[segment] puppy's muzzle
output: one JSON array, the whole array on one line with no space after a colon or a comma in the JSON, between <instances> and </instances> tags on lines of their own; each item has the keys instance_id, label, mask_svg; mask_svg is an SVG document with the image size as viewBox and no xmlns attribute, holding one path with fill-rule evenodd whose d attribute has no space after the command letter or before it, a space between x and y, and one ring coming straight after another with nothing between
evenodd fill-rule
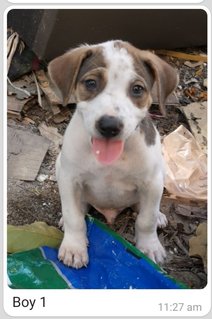
<instances>
[{"instance_id":1,"label":"puppy's muzzle","mask_svg":"<svg viewBox=\"0 0 212 319\"><path fill-rule=\"evenodd\" d=\"M123 128L123 122L117 117L107 115L103 115L105 116L100 117L98 121L97 120L95 126L98 132L105 138L110 138L115 137L118 135L119 135Z\"/></svg>"}]
</instances>

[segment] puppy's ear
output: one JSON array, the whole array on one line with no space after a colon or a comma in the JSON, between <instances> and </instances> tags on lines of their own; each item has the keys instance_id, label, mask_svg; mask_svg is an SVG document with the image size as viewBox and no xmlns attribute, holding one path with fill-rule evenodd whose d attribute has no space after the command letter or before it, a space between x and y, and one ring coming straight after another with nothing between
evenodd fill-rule
<instances>
[{"instance_id":1,"label":"puppy's ear","mask_svg":"<svg viewBox=\"0 0 212 319\"><path fill-rule=\"evenodd\" d=\"M79 47L68 52L56 58L49 63L48 68L48 72L51 80L56 87L62 100L64 106L67 105L73 92L75 88L76 80L80 67L85 58L91 54L91 50L87 47ZM71 102L75 102L74 100Z\"/></svg>"},{"instance_id":2,"label":"puppy's ear","mask_svg":"<svg viewBox=\"0 0 212 319\"><path fill-rule=\"evenodd\" d=\"M159 105L161 113L164 115L166 114L165 107L165 102L169 94L173 92L176 87L178 83L179 78L176 70L171 66L153 53L146 51L141 51L142 57L147 66L149 67L153 74L153 76L156 82L157 88L157 92L159 101Z\"/></svg>"}]
</instances>

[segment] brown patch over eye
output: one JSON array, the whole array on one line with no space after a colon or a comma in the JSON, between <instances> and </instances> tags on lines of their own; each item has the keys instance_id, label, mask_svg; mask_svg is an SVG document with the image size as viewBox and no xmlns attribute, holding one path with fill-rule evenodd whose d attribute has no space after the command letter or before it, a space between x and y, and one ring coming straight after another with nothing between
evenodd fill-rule
<instances>
[{"instance_id":1,"label":"brown patch over eye","mask_svg":"<svg viewBox=\"0 0 212 319\"><path fill-rule=\"evenodd\" d=\"M149 107L151 105L152 101L150 94L147 89L146 86L143 81L139 80L134 82L130 85L128 94L133 103L139 108L141 108L147 106Z\"/></svg>"},{"instance_id":2,"label":"brown patch over eye","mask_svg":"<svg viewBox=\"0 0 212 319\"><path fill-rule=\"evenodd\" d=\"M92 50L90 55L82 62L76 81L75 94L76 100L77 102L81 101L90 100L97 96L104 88L106 84L106 72L107 66L103 56L101 47L97 47Z\"/></svg>"},{"instance_id":3,"label":"brown patch over eye","mask_svg":"<svg viewBox=\"0 0 212 319\"><path fill-rule=\"evenodd\" d=\"M97 68L87 73L81 78L77 84L76 93L78 102L79 101L81 101L90 100L96 97L103 90L106 85L106 70L103 68Z\"/></svg>"}]
</instances>

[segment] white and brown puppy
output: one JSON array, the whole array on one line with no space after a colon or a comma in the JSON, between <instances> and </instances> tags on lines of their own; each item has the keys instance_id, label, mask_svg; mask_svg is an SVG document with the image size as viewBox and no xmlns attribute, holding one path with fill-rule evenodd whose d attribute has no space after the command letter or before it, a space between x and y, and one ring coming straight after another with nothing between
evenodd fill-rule
<instances>
[{"instance_id":1,"label":"white and brown puppy","mask_svg":"<svg viewBox=\"0 0 212 319\"><path fill-rule=\"evenodd\" d=\"M126 207L137 207L138 213L135 228L136 247L145 253L155 262L162 262L166 254L157 236L157 226L165 226L167 221L165 215L159 211L161 197L163 192L164 170L159 134L148 116L148 110L152 102L151 93L152 86L156 81L160 108L164 113L164 104L167 97L176 87L178 78L175 70L165 62L150 52L137 49L127 42L117 41L110 41L96 45L87 45L71 50L50 62L49 67L49 74L60 95L64 105L70 102L74 102L78 105L76 111L67 128L61 153L57 161L57 177L61 199L64 225L64 237L59 250L59 257L66 265L78 268L88 265L88 260L85 215L88 205L92 205L105 215L109 223Z\"/></svg>"}]
</instances>

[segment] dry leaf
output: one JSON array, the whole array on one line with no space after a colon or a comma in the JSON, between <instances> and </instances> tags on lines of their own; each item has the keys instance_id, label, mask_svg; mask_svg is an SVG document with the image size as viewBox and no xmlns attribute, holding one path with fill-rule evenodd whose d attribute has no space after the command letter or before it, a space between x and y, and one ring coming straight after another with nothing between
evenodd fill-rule
<instances>
[{"instance_id":1,"label":"dry leaf","mask_svg":"<svg viewBox=\"0 0 212 319\"><path fill-rule=\"evenodd\" d=\"M204 63L201 61L197 62L193 62L187 61L183 64L191 68L195 68L202 65Z\"/></svg>"}]
</instances>

